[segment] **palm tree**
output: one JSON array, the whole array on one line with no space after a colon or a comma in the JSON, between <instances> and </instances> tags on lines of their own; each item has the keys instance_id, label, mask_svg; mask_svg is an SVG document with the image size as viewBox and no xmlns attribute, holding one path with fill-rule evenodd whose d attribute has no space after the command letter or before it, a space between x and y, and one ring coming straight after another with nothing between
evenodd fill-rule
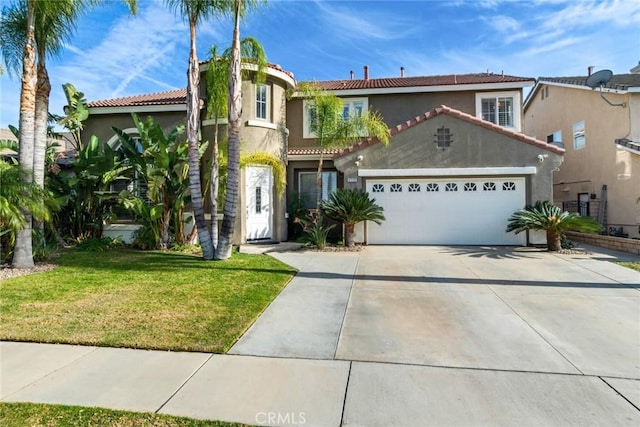
<instances>
[{"instance_id":1,"label":"palm tree","mask_svg":"<svg viewBox=\"0 0 640 427\"><path fill-rule=\"evenodd\" d=\"M218 55L216 46L212 46L206 75L207 87L207 119L214 119L214 138L212 146L210 173L210 179L211 231L211 238L215 250L218 245L218 233L217 220L219 185L220 178L219 169L219 127L218 118L228 116L228 89L229 61L232 49L225 50L221 56ZM253 37L247 37L240 42L241 50L241 60L256 65L255 78L256 84L264 83L266 76L267 59L262 45Z\"/></svg>"},{"instance_id":2,"label":"palm tree","mask_svg":"<svg viewBox=\"0 0 640 427\"><path fill-rule=\"evenodd\" d=\"M319 211L322 198L322 172L324 155L329 149L346 147L361 140L364 136L376 138L384 144L389 144L390 131L380 114L372 112L362 112L362 114L352 114L348 117L343 117L343 103L341 99L332 93L322 90L316 83L302 83L298 89L304 99L309 100L312 107L310 129L315 136L315 143L320 149L320 157L318 165L316 185L316 206Z\"/></svg>"},{"instance_id":3,"label":"palm tree","mask_svg":"<svg viewBox=\"0 0 640 427\"><path fill-rule=\"evenodd\" d=\"M338 189L330 195L328 199L320 202L320 208L324 215L334 220L344 223L344 232L345 244L348 248L354 246L354 237L355 225L363 221L372 221L380 225L385 219L383 212L383 208L375 203L375 199L371 199L368 193L362 190L356 189Z\"/></svg>"},{"instance_id":4,"label":"palm tree","mask_svg":"<svg viewBox=\"0 0 640 427\"><path fill-rule=\"evenodd\" d=\"M33 172L23 176L30 182L35 181L41 188L44 183L44 163L46 150L49 94L51 88L46 67L46 56L55 54L70 35L74 27L74 21L87 6L99 4L101 0L22 0L3 10L1 25L3 30L0 34L0 42L5 62L10 70L16 71L22 66L19 128L21 129L19 156L21 167ZM19 268L28 268L33 266L31 224L30 220L25 223L25 229L18 233L14 258L12 265ZM125 0L134 14L137 0Z\"/></svg>"},{"instance_id":5,"label":"palm tree","mask_svg":"<svg viewBox=\"0 0 640 427\"><path fill-rule=\"evenodd\" d=\"M509 232L513 231L517 234L523 231L530 230L546 230L547 247L549 251L557 251L561 250L561 241L564 231L576 231L590 233L595 233L601 230L602 226L596 221L590 217L583 217L576 213L562 212L560 208L547 201L538 201L532 206L527 206L523 209L517 211L511 215L506 231Z\"/></svg>"},{"instance_id":6,"label":"palm tree","mask_svg":"<svg viewBox=\"0 0 640 427\"><path fill-rule=\"evenodd\" d=\"M230 258L232 250L232 243L236 219L239 190L240 164L240 134L242 115L242 98L241 85L242 81L241 60L240 31L239 27L240 19L248 8L256 6L257 0L233 0L234 31L229 64L230 68L228 84L229 89L228 98L228 123L229 129L228 152L228 167L226 187L226 197L223 211L224 216L220 232L219 244L215 254L216 260L222 260Z\"/></svg>"},{"instance_id":7,"label":"palm tree","mask_svg":"<svg viewBox=\"0 0 640 427\"><path fill-rule=\"evenodd\" d=\"M199 142L200 116L199 79L199 66L196 48L196 30L199 23L209 17L222 15L228 12L231 7L231 0L165 0L166 4L188 21L190 34L190 47L189 62L187 74L187 122L186 133L189 150L189 175L191 199L199 241L203 251L203 258L208 261L214 258L214 248L205 219L200 173Z\"/></svg>"},{"instance_id":8,"label":"palm tree","mask_svg":"<svg viewBox=\"0 0 640 427\"><path fill-rule=\"evenodd\" d=\"M51 195L33 183L29 183L25 176L31 172L0 160L0 206L0 241L8 242L11 247L15 242L16 234L24 229L31 216L37 220L42 221L51 219L51 213L47 204L51 202ZM0 242L0 262L4 260L6 254L1 254L2 246ZM25 212L29 211L29 217Z\"/></svg>"}]
</instances>

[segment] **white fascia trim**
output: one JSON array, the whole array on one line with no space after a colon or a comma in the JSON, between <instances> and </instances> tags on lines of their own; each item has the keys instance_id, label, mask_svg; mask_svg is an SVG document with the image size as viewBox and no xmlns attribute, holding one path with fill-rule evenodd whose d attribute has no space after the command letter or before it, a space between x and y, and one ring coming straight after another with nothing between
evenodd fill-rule
<instances>
[{"instance_id":1,"label":"white fascia trim","mask_svg":"<svg viewBox=\"0 0 640 427\"><path fill-rule=\"evenodd\" d=\"M571 84L555 82L549 82L544 80L539 83L553 86L577 89L590 91L594 91L598 92L600 88L594 89L585 85L584 86L580 85ZM603 93L622 94L628 93L633 89L640 89L640 88L630 88L626 90L618 90L605 87L603 89Z\"/></svg>"},{"instance_id":2,"label":"white fascia trim","mask_svg":"<svg viewBox=\"0 0 640 427\"><path fill-rule=\"evenodd\" d=\"M431 176L493 176L516 175L532 175L537 173L537 167L527 166L529 167L496 167L474 168L434 168L412 169L362 169L358 170L358 176L363 177L378 177Z\"/></svg>"},{"instance_id":3,"label":"white fascia trim","mask_svg":"<svg viewBox=\"0 0 640 427\"><path fill-rule=\"evenodd\" d=\"M215 119L206 119L208 120L203 120L202 123L203 126L215 126ZM218 125L227 125L228 123L228 118L224 117L216 119L218 120Z\"/></svg>"},{"instance_id":4,"label":"white fascia trim","mask_svg":"<svg viewBox=\"0 0 640 427\"><path fill-rule=\"evenodd\" d=\"M339 97L354 96L361 96L383 94L421 93L436 92L471 91L513 90L521 89L525 87L529 87L535 84L532 82L517 82L503 83L481 84L455 85L421 86L410 87L388 88L366 89L335 90L329 91ZM299 92L295 92L293 97L302 97Z\"/></svg>"},{"instance_id":5,"label":"white fascia trim","mask_svg":"<svg viewBox=\"0 0 640 427\"><path fill-rule=\"evenodd\" d=\"M277 130L278 126L276 124L265 121L257 120L247 120L245 123L246 126L251 127L257 127L266 128L268 129Z\"/></svg>"},{"instance_id":6,"label":"white fascia trim","mask_svg":"<svg viewBox=\"0 0 640 427\"><path fill-rule=\"evenodd\" d=\"M267 75L277 78L283 81L292 87L295 87L296 85L295 79L294 79L289 75L283 72L273 68L267 66L265 69ZM241 68L245 70L255 71L259 70L257 64L246 63L242 63ZM208 63L200 65L199 71L202 72L208 70Z\"/></svg>"},{"instance_id":7,"label":"white fascia trim","mask_svg":"<svg viewBox=\"0 0 640 427\"><path fill-rule=\"evenodd\" d=\"M126 113L165 112L187 111L186 104L174 104L172 105L155 105L141 106L119 107L95 107L89 108L89 114L109 114Z\"/></svg>"},{"instance_id":8,"label":"white fascia trim","mask_svg":"<svg viewBox=\"0 0 640 427\"><path fill-rule=\"evenodd\" d=\"M320 160L320 155L318 154L310 154L306 155L288 155L288 160L291 161L307 161L312 160L310 161Z\"/></svg>"}]
</instances>

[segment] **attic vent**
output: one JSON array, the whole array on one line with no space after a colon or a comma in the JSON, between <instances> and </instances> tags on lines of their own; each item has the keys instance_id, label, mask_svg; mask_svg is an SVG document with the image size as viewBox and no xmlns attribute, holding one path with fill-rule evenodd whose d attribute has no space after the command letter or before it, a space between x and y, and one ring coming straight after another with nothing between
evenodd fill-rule
<instances>
[{"instance_id":1,"label":"attic vent","mask_svg":"<svg viewBox=\"0 0 640 427\"><path fill-rule=\"evenodd\" d=\"M436 134L434 135L437 148L444 150L449 147L452 141L452 135L449 128L447 128L443 127L436 129Z\"/></svg>"}]
</instances>

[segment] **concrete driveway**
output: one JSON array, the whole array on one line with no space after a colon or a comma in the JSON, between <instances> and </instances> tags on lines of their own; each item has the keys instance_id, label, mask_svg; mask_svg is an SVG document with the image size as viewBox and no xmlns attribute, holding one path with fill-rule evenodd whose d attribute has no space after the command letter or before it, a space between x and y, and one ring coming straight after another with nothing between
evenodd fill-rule
<instances>
[{"instance_id":1,"label":"concrete driveway","mask_svg":"<svg viewBox=\"0 0 640 427\"><path fill-rule=\"evenodd\" d=\"M273 255L299 269L299 273L226 355L71 346L65 345L0 342L0 400L105 407L265 425L342 426L591 426L640 426L640 273L609 263L625 254L610 255L593 247L591 255L555 255L523 248L441 247L396 247L372 246L359 253L284 252Z\"/></svg>"},{"instance_id":2,"label":"concrete driveway","mask_svg":"<svg viewBox=\"0 0 640 427\"><path fill-rule=\"evenodd\" d=\"M638 424L640 418L640 274L609 262L607 255L555 255L528 248L383 246L372 246L359 253L322 254L307 252L275 254L278 258L300 269L300 273L231 350L230 354L292 358L351 361L342 425L411 425L422 424L459 425Z\"/></svg>"}]
</instances>

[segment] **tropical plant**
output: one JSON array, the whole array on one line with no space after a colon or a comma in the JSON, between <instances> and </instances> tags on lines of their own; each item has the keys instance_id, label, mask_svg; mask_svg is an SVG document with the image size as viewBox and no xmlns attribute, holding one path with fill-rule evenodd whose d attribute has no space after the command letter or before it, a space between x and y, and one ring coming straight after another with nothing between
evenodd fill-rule
<instances>
[{"instance_id":1,"label":"tropical plant","mask_svg":"<svg viewBox=\"0 0 640 427\"><path fill-rule=\"evenodd\" d=\"M55 175L50 175L47 185L63 203L63 208L55 216L54 221L58 230L65 230L71 240L80 241L90 238L98 238L102 236L103 224L107 222L113 218L112 207L117 204L118 193L112 190L112 184L120 180L128 179L127 175L132 167L124 163L121 155L107 144L101 144L96 136L92 136L89 142L82 150L78 151L77 156L71 163L71 173L62 173Z\"/></svg>"},{"instance_id":2,"label":"tropical plant","mask_svg":"<svg viewBox=\"0 0 640 427\"><path fill-rule=\"evenodd\" d=\"M157 222L159 233L156 242L156 249L167 249L169 242L170 229L173 228L175 241L179 244L184 244L184 210L188 201L189 187L189 174L188 143L180 137L184 132L184 126L178 126L166 136L160 125L149 116L143 123L135 113L131 116L140 136L135 139L118 128L113 128L121 143L119 150L123 155L126 163L131 165L137 173L138 178L146 185L148 202L143 200L140 195L126 194L123 199L129 200L125 206L131 207L137 215L144 215L143 221ZM151 210L141 209L139 203L131 201L135 196L146 204L150 204ZM201 144L199 154L200 158L207 148L207 144ZM155 211L161 212L159 217Z\"/></svg>"},{"instance_id":3,"label":"tropical plant","mask_svg":"<svg viewBox=\"0 0 640 427\"><path fill-rule=\"evenodd\" d=\"M228 116L228 101L229 61L231 53L230 49L225 50L221 56L218 55L216 46L212 46L206 74L207 98L207 119L214 119L214 137L212 147L209 180L210 211L212 220L211 227L211 240L215 251L218 245L218 229L217 225L218 199L220 184L220 158L221 152L219 144L219 118ZM264 50L256 38L248 37L240 41L242 61L256 64L255 79L256 85L265 81L267 62Z\"/></svg>"},{"instance_id":4,"label":"tropical plant","mask_svg":"<svg viewBox=\"0 0 640 427\"><path fill-rule=\"evenodd\" d=\"M232 0L232 13L234 23L233 38L229 63L228 96L228 167L226 187L226 197L223 212L224 216L221 227L218 247L215 253L215 259L222 260L230 258L232 253L232 243L235 225L239 195L241 126L242 114L242 95L241 86L242 82L241 59L240 30L240 20L248 9L257 6L257 0Z\"/></svg>"},{"instance_id":5,"label":"tropical plant","mask_svg":"<svg viewBox=\"0 0 640 427\"><path fill-rule=\"evenodd\" d=\"M375 199L371 199L368 193L362 190L356 189L345 189L343 188L331 193L328 199L321 202L320 207L323 214L332 219L344 223L344 236L345 244L348 248L354 246L354 239L355 225L360 222L365 221L372 221L380 225L385 219L382 207L375 203Z\"/></svg>"},{"instance_id":6,"label":"tropical plant","mask_svg":"<svg viewBox=\"0 0 640 427\"><path fill-rule=\"evenodd\" d=\"M33 218L39 221L47 221L51 219L51 211L56 205L52 195L35 184L27 182L24 176L30 172L3 161L0 162L0 261L7 259L11 253L11 247L15 244L16 234L23 230L28 220L27 210Z\"/></svg>"},{"instance_id":7,"label":"tropical plant","mask_svg":"<svg viewBox=\"0 0 640 427\"><path fill-rule=\"evenodd\" d=\"M301 240L314 246L323 251L327 243L327 239L329 232L336 226L333 224L325 225L316 218L305 219L301 219L303 227L303 235Z\"/></svg>"},{"instance_id":8,"label":"tropical plant","mask_svg":"<svg viewBox=\"0 0 640 427\"><path fill-rule=\"evenodd\" d=\"M81 137L81 132L83 128L83 122L88 118L89 114L87 103L83 93L78 91L70 82L62 85L63 90L68 103L64 108L65 115L58 118L58 124L59 124L69 130L72 136L75 150L79 150L83 149Z\"/></svg>"},{"instance_id":9,"label":"tropical plant","mask_svg":"<svg viewBox=\"0 0 640 427\"><path fill-rule=\"evenodd\" d=\"M298 90L304 99L309 100L310 130L315 136L315 142L320 151L316 182L316 206L319 211L322 198L322 172L324 156L329 149L346 147L359 141L365 136L376 138L384 144L389 144L390 131L380 114L375 112L354 112L347 117L343 116L344 108L343 101L332 93L324 90L314 83L301 83Z\"/></svg>"},{"instance_id":10,"label":"tropical plant","mask_svg":"<svg viewBox=\"0 0 640 427\"><path fill-rule=\"evenodd\" d=\"M538 201L532 206L528 206L513 213L508 220L507 232L514 232L517 234L523 231L530 230L544 230L546 233L547 247L549 251L559 251L561 248L561 241L565 231L576 231L588 233L595 233L601 230L602 226L591 217L583 217L576 213L564 212L559 208L548 201Z\"/></svg>"}]
</instances>

